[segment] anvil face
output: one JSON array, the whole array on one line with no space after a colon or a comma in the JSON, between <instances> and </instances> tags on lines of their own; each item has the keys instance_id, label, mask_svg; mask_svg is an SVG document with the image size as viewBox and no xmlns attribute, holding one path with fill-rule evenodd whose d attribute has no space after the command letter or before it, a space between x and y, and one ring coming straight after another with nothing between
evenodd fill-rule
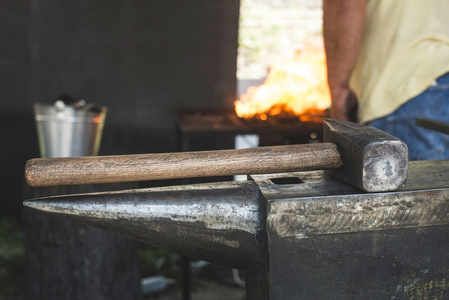
<instances>
[{"instance_id":1,"label":"anvil face","mask_svg":"<svg viewBox=\"0 0 449 300\"><path fill-rule=\"evenodd\" d=\"M329 177L323 171L272 175L252 175L267 200L267 213L266 226L268 245L268 273L269 299L413 299L419 299L419 295L430 298L446 295L449 263L449 178L447 161L411 162L408 184L399 192L377 193L362 193ZM278 182L285 184L272 184Z\"/></svg>"}]
</instances>

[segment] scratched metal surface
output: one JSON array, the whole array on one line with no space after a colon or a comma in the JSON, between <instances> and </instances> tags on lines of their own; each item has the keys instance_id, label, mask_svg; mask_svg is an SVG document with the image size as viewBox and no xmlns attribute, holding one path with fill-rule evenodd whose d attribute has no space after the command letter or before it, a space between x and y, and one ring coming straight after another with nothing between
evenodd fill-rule
<instances>
[{"instance_id":1,"label":"scratched metal surface","mask_svg":"<svg viewBox=\"0 0 449 300\"><path fill-rule=\"evenodd\" d=\"M363 190L369 192L392 191L396 190L404 185L408 167L408 149L406 144L402 141L386 133L375 128L340 120L331 119L327 119L324 123L323 141L335 143L341 151L341 159L343 163L341 167L330 171L333 176L345 182L358 187Z\"/></svg>"},{"instance_id":2,"label":"scratched metal surface","mask_svg":"<svg viewBox=\"0 0 449 300\"><path fill-rule=\"evenodd\" d=\"M286 199L292 198L297 199L306 197L354 194L368 195L367 194L338 180L331 177L327 171L311 171L309 172L299 172L272 174L251 175L251 178L258 184L267 200ZM449 165L449 161L417 161L409 163L408 178L405 186L400 189L400 191L407 191L427 189L449 188L449 172L447 172ZM286 184L274 184L272 180L278 178L285 179ZM292 180L295 182L289 184Z\"/></svg>"},{"instance_id":3,"label":"scratched metal surface","mask_svg":"<svg viewBox=\"0 0 449 300\"><path fill-rule=\"evenodd\" d=\"M261 207L259 203L259 190L254 182L227 182L166 187L87 194L59 196L27 201L24 204L30 207L76 220L82 223L107 230L192 257L236 268L247 268L261 261L260 236L263 228Z\"/></svg>"},{"instance_id":4,"label":"scratched metal surface","mask_svg":"<svg viewBox=\"0 0 449 300\"><path fill-rule=\"evenodd\" d=\"M407 185L398 192L378 193L364 193L340 183L321 172L253 176L267 200L267 222L270 299L449 299L449 251L449 184L449 161L431 161L427 162L411 162ZM287 184L273 184L272 177L276 178Z\"/></svg>"}]
</instances>

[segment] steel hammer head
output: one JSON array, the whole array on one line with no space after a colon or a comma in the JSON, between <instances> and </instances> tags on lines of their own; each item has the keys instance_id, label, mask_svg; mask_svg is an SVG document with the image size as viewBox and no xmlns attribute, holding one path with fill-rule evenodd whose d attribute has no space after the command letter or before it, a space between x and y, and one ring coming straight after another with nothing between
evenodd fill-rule
<instances>
[{"instance_id":1,"label":"steel hammer head","mask_svg":"<svg viewBox=\"0 0 449 300\"><path fill-rule=\"evenodd\" d=\"M330 173L338 179L355 186L367 192L380 192L397 190L405 184L407 176L408 166L408 149L406 144L402 141L382 131L375 128L341 120L330 119L326 119L324 123L324 141L335 143L338 147L343 164L340 168L331 170Z\"/></svg>"}]
</instances>

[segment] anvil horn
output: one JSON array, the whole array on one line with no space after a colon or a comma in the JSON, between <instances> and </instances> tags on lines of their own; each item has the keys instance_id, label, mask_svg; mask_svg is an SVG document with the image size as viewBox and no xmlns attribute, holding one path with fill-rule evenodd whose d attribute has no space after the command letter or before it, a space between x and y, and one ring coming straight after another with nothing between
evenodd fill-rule
<instances>
[{"instance_id":1,"label":"anvil horn","mask_svg":"<svg viewBox=\"0 0 449 300\"><path fill-rule=\"evenodd\" d=\"M59 196L29 200L23 204L29 207L69 218L82 223L107 230L156 246L174 251L183 255L239 269L247 269L262 262L262 248L264 244L262 214L260 202L260 192L256 184L250 181L165 187L123 191Z\"/></svg>"}]
</instances>

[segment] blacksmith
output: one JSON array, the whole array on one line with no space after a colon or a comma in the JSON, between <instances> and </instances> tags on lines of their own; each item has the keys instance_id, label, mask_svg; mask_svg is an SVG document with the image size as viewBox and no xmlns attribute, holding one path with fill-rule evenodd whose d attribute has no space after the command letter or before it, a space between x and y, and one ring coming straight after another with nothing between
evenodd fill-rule
<instances>
[{"instance_id":1,"label":"blacksmith","mask_svg":"<svg viewBox=\"0 0 449 300\"><path fill-rule=\"evenodd\" d=\"M409 160L449 159L449 136L416 126L415 117L423 117L449 124L449 0L323 0L323 28L328 67L328 78L332 99L331 115L335 118L355 121L379 128L403 140L409 146Z\"/></svg>"}]
</instances>

